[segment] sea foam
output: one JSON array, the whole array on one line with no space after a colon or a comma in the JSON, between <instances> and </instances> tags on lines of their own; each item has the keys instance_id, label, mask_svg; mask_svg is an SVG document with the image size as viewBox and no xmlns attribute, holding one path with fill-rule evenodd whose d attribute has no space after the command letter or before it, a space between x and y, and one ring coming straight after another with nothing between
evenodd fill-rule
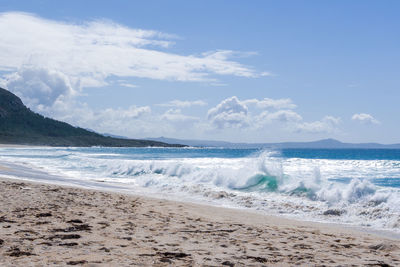
<instances>
[{"instance_id":1,"label":"sea foam","mask_svg":"<svg viewBox=\"0 0 400 267\"><path fill-rule=\"evenodd\" d=\"M247 208L271 214L278 214L308 220L345 223L353 225L366 226L376 229L387 229L400 232L400 188L393 186L381 186L376 181L390 183L391 179L400 179L400 160L374 159L365 160L359 159L286 157L275 151L245 150L167 149L67 148L37 148L35 149L0 149L0 160L19 164L54 175L64 176L63 183L94 183L101 181L103 187L112 186L134 193L143 193L178 199L183 199L233 207Z\"/></svg>"}]
</instances>

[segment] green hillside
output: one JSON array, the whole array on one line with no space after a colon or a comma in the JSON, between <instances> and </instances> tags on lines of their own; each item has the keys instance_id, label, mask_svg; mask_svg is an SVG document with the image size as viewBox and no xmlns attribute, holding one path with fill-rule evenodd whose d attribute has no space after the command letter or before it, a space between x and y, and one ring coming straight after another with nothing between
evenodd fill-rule
<instances>
[{"instance_id":1,"label":"green hillside","mask_svg":"<svg viewBox=\"0 0 400 267\"><path fill-rule=\"evenodd\" d=\"M173 146L182 146L180 145L172 145L161 142L144 140L130 139L123 139L107 137L101 135L78 127L74 127L66 123L45 117L32 111L24 105L22 101L16 96L7 90L0 88L0 143L5 144L43 145L54 146L101 146L124 147L135 147L158 146L162 147Z\"/></svg>"}]
</instances>

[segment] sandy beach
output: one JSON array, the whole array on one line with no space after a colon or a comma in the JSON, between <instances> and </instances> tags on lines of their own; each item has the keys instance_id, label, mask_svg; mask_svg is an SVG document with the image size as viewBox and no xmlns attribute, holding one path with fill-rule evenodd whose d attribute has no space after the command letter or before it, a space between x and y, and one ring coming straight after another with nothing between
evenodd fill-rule
<instances>
[{"instance_id":1,"label":"sandy beach","mask_svg":"<svg viewBox=\"0 0 400 267\"><path fill-rule=\"evenodd\" d=\"M238 210L228 209L99 191L5 179L0 179L0 266L82 265L87 266L200 266L291 266L296 265L309 266L400 266L400 249L396 240L342 228L320 224L295 221Z\"/></svg>"}]
</instances>

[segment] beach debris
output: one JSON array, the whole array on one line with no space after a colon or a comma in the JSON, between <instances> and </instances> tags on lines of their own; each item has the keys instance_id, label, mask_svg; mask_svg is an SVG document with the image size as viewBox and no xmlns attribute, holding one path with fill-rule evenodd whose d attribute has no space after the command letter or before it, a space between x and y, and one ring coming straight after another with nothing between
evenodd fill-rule
<instances>
[{"instance_id":1,"label":"beach debris","mask_svg":"<svg viewBox=\"0 0 400 267\"><path fill-rule=\"evenodd\" d=\"M42 217L50 217L53 215L49 212L44 212L46 213L40 213L36 215L37 218Z\"/></svg>"},{"instance_id":2,"label":"beach debris","mask_svg":"<svg viewBox=\"0 0 400 267\"><path fill-rule=\"evenodd\" d=\"M395 245L390 243L379 243L381 244L372 245L368 247L369 249L374 250L385 250L387 251L392 250L397 248L399 247Z\"/></svg>"},{"instance_id":3,"label":"beach debris","mask_svg":"<svg viewBox=\"0 0 400 267\"><path fill-rule=\"evenodd\" d=\"M369 263L364 266L373 266L386 267L390 267L393 265L390 265L382 261L376 261L378 262L370 263Z\"/></svg>"},{"instance_id":4,"label":"beach debris","mask_svg":"<svg viewBox=\"0 0 400 267\"><path fill-rule=\"evenodd\" d=\"M66 222L69 223L75 223L79 224L83 223L83 221L79 219L73 219Z\"/></svg>"},{"instance_id":5,"label":"beach debris","mask_svg":"<svg viewBox=\"0 0 400 267\"><path fill-rule=\"evenodd\" d=\"M69 261L68 260L67 265L76 265L88 263L87 262L86 260L78 260L76 261Z\"/></svg>"},{"instance_id":6,"label":"beach debris","mask_svg":"<svg viewBox=\"0 0 400 267\"><path fill-rule=\"evenodd\" d=\"M66 246L71 247L72 246L76 246L79 244L75 242L71 242L69 243L60 243L59 246Z\"/></svg>"},{"instance_id":7,"label":"beach debris","mask_svg":"<svg viewBox=\"0 0 400 267\"><path fill-rule=\"evenodd\" d=\"M323 215L332 216L341 216L344 212L345 214L345 211L336 209L329 209L325 211L324 210Z\"/></svg>"},{"instance_id":8,"label":"beach debris","mask_svg":"<svg viewBox=\"0 0 400 267\"><path fill-rule=\"evenodd\" d=\"M223 265L231 267L235 266L235 264L229 261L225 261L220 264Z\"/></svg>"}]
</instances>

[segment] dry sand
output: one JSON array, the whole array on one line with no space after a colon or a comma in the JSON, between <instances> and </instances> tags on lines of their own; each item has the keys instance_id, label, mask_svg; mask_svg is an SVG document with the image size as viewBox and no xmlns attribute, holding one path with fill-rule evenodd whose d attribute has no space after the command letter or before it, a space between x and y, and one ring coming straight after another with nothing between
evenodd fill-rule
<instances>
[{"instance_id":1,"label":"dry sand","mask_svg":"<svg viewBox=\"0 0 400 267\"><path fill-rule=\"evenodd\" d=\"M295 221L238 210L228 209L99 191L5 179L0 179L0 266L84 265L88 266L236 266L400 266L400 250L396 240L386 238L342 228L320 224Z\"/></svg>"}]
</instances>

